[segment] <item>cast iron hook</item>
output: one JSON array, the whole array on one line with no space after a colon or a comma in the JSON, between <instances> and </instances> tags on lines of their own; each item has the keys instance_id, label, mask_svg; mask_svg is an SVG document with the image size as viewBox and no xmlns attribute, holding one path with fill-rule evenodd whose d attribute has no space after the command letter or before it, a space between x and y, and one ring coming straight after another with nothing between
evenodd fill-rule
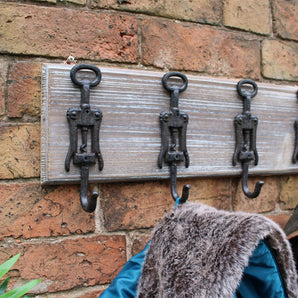
<instances>
[{"instance_id":1,"label":"cast iron hook","mask_svg":"<svg viewBox=\"0 0 298 298\"><path fill-rule=\"evenodd\" d=\"M298 157L298 117L295 121L294 125L295 135L294 152L292 157L292 161L295 165L296 164ZM297 90L296 94L297 100L298 98L298 92Z\"/></svg>"},{"instance_id":2,"label":"cast iron hook","mask_svg":"<svg viewBox=\"0 0 298 298\"><path fill-rule=\"evenodd\" d=\"M183 186L182 195L181 197L178 195L176 183L177 179L176 180L177 174L177 167L175 163L171 163L170 168L170 176L171 192L172 196L175 201L180 197L180 199L179 203L185 203L187 200L189 196L189 191L191 187L189 184L187 184Z\"/></svg>"},{"instance_id":3,"label":"cast iron hook","mask_svg":"<svg viewBox=\"0 0 298 298\"><path fill-rule=\"evenodd\" d=\"M188 199L189 193L190 185L184 185L181 198L178 194L176 185L177 171L177 163L185 161L185 167L188 168L189 164L189 157L186 145L186 133L189 116L187 114L180 111L179 108L179 93L185 91L188 85L188 80L186 76L179 72L169 72L163 76L162 81L163 87L170 93L170 111L161 112L160 117L162 144L158 162L159 167L162 168L163 159L169 166L170 171L171 194L175 201L180 197L180 203L184 203ZM170 84L168 81L170 77L176 77L182 79L182 85Z\"/></svg>"},{"instance_id":4,"label":"cast iron hook","mask_svg":"<svg viewBox=\"0 0 298 298\"><path fill-rule=\"evenodd\" d=\"M182 73L178 72L173 71L175 72L170 72L164 75L162 79L162 83L164 88L169 92L171 97L170 106L172 108L178 108L179 104L179 93L185 91L188 85L188 80L186 76ZM182 79L183 84L182 86L172 85L172 86L168 84L168 79L171 77L178 77Z\"/></svg>"},{"instance_id":5,"label":"cast iron hook","mask_svg":"<svg viewBox=\"0 0 298 298\"><path fill-rule=\"evenodd\" d=\"M93 212L96 208L98 194L96 191L92 191L89 197L88 194L88 184L89 170L89 166L87 166L83 165L82 167L81 165L81 175L80 194L80 200L82 208L87 212Z\"/></svg>"},{"instance_id":6,"label":"cast iron hook","mask_svg":"<svg viewBox=\"0 0 298 298\"><path fill-rule=\"evenodd\" d=\"M258 118L251 114L250 107L251 99L256 96L258 91L258 87L256 83L252 80L248 79L244 79L239 81L237 85L237 91L239 95L243 98L243 113L238 115L234 118L234 122L236 135L236 145L234 154L232 162L235 167L237 161L241 162L242 168L242 189L245 195L249 198L256 198L260 193L262 187L264 183L263 181L258 181L253 192L251 193L248 188L248 171L250 162L254 161L254 165L258 165L258 154L256 146L256 138L257 132ZM242 90L243 85L250 85L253 89Z\"/></svg>"},{"instance_id":7,"label":"cast iron hook","mask_svg":"<svg viewBox=\"0 0 298 298\"><path fill-rule=\"evenodd\" d=\"M102 117L102 112L98 109L91 109L89 102L90 96L90 88L98 85L101 80L101 73L100 69L93 65L85 64L80 64L73 67L70 72L70 77L73 83L79 87L81 91L81 101L79 109L75 107L67 109L67 118L70 130L70 143L68 152L65 161L65 170L69 172L71 159L73 158L73 164L80 167L80 176L81 180L80 187L80 199L82 208L87 212L93 212L96 208L98 193L93 191L89 197L88 194L89 166L96 164L96 158L98 161L98 168L101 172L103 168L103 159L100 151L99 142L99 134ZM94 80L89 80L88 78L78 79L76 75L79 70L90 70L94 72L95 76ZM87 150L88 144L88 131L91 131L91 150ZM78 135L81 131L82 143L78 153Z\"/></svg>"},{"instance_id":8,"label":"cast iron hook","mask_svg":"<svg viewBox=\"0 0 298 298\"><path fill-rule=\"evenodd\" d=\"M264 182L262 181L258 181L255 186L254 192L252 193L249 191L248 186L248 174L249 162L243 162L242 165L242 189L245 195L249 198L255 198L258 196L259 196L262 186L263 188Z\"/></svg>"}]
</instances>

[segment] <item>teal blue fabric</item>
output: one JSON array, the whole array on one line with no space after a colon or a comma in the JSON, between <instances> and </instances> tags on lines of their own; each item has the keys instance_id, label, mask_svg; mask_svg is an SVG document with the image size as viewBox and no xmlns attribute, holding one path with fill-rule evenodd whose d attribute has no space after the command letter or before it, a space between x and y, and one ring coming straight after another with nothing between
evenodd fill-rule
<instances>
[{"instance_id":1,"label":"teal blue fabric","mask_svg":"<svg viewBox=\"0 0 298 298\"><path fill-rule=\"evenodd\" d=\"M276 263L272 253L267 245L264 241L260 241L259 245L257 246L249 260L249 265L245 267L240 285L237 290L238 294L234 293L234 298L240 297L247 298L285 298L287 297L285 293L281 277ZM107 289L101 294L100 298L135 298L136 294L138 281L140 277L143 264L150 242L149 242L141 252L130 259L123 268Z\"/></svg>"},{"instance_id":2,"label":"teal blue fabric","mask_svg":"<svg viewBox=\"0 0 298 298\"><path fill-rule=\"evenodd\" d=\"M111 284L100 296L100 298L132 298L136 297L137 286L141 273L144 260L147 252L149 248L150 240L142 251L131 258L125 265L120 272L116 277ZM175 202L175 207L181 202L179 197Z\"/></svg>"},{"instance_id":3,"label":"teal blue fabric","mask_svg":"<svg viewBox=\"0 0 298 298\"><path fill-rule=\"evenodd\" d=\"M241 281L240 285L238 289L239 294L244 298L287 298L284 288L281 276L277 265L274 257L268 246L264 241L260 241L249 260L248 266L244 269L243 273L243 277Z\"/></svg>"},{"instance_id":4,"label":"teal blue fabric","mask_svg":"<svg viewBox=\"0 0 298 298\"><path fill-rule=\"evenodd\" d=\"M287 298L280 273L274 257L265 241L260 241L260 242L249 259L249 263L243 272L243 277L239 286L233 298L241 297L246 298ZM141 252L130 259L110 285L100 296L100 298L135 298L136 296L138 282L140 277L144 260L149 247L150 241ZM180 197L174 202L176 207L179 203Z\"/></svg>"},{"instance_id":5,"label":"teal blue fabric","mask_svg":"<svg viewBox=\"0 0 298 298\"><path fill-rule=\"evenodd\" d=\"M182 198L178 197L175 202L175 203L174 207L178 206L180 203L180 199Z\"/></svg>"},{"instance_id":6,"label":"teal blue fabric","mask_svg":"<svg viewBox=\"0 0 298 298\"><path fill-rule=\"evenodd\" d=\"M149 248L150 240L142 251L131 258L125 265L120 272L116 277L111 284L100 296L100 298L132 298L136 297L137 286L141 273L144 260L147 252ZM175 207L181 202L179 197L175 202Z\"/></svg>"},{"instance_id":7,"label":"teal blue fabric","mask_svg":"<svg viewBox=\"0 0 298 298\"><path fill-rule=\"evenodd\" d=\"M100 298L132 298L136 297L137 285L140 277L143 264L145 257L149 247L149 242L142 251L131 258L125 265L117 276L113 281L109 287L100 295Z\"/></svg>"}]
</instances>

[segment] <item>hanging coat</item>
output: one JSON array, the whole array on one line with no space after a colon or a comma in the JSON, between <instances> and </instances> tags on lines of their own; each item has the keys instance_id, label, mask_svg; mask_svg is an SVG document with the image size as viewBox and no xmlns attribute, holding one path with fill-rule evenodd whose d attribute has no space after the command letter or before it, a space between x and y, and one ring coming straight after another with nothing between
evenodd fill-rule
<instances>
[{"instance_id":1,"label":"hanging coat","mask_svg":"<svg viewBox=\"0 0 298 298\"><path fill-rule=\"evenodd\" d=\"M296 263L296 271L298 275L298 204L295 209L293 214L287 223L284 230L287 236L287 238L290 242L292 250L294 255L294 259Z\"/></svg>"},{"instance_id":2,"label":"hanging coat","mask_svg":"<svg viewBox=\"0 0 298 298\"><path fill-rule=\"evenodd\" d=\"M128 262L111 285L100 297L105 298L131 298L135 297L144 298L178 298L189 297L193 298L240 297L251 298L262 297L271 298L298 297L297 281L292 252L283 232L275 223L260 215L237 212L235 213L220 211L202 204L186 203L175 208L162 219L153 232L151 241L143 251Z\"/></svg>"}]
</instances>

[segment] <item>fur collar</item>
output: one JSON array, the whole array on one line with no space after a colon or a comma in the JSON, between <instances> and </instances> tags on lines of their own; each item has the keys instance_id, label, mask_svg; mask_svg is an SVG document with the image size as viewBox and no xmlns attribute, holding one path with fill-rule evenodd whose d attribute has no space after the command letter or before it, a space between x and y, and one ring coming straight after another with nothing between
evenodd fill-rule
<instances>
[{"instance_id":1,"label":"fur collar","mask_svg":"<svg viewBox=\"0 0 298 298\"><path fill-rule=\"evenodd\" d=\"M249 258L260 240L267 238L271 248L277 252L276 260L282 275L288 297L298 297L297 277L291 249L284 233L277 224L261 215L238 212L221 211L202 204L187 202L171 210L159 223L153 231L150 247L146 257L138 287L138 298L146 298L180 298L184 297L201 298L211 297L232 298L240 282L244 268L248 263Z\"/></svg>"}]
</instances>

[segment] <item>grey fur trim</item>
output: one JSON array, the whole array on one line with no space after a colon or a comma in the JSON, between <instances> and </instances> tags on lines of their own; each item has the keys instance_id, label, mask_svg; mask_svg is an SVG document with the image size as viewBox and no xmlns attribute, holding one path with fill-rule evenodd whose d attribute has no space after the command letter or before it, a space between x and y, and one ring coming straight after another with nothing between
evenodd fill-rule
<instances>
[{"instance_id":1,"label":"grey fur trim","mask_svg":"<svg viewBox=\"0 0 298 298\"><path fill-rule=\"evenodd\" d=\"M263 216L249 213L220 211L202 204L187 202L171 210L159 223L153 231L150 247L145 260L138 287L138 298L214 298L218 297L225 298L232 298L241 280L243 270L247 265L250 256L260 240L267 238L271 247L277 251L277 262L280 268L285 284L286 292L290 298L298 297L298 285L294 262L290 246L284 233L277 224Z\"/></svg>"}]
</instances>

